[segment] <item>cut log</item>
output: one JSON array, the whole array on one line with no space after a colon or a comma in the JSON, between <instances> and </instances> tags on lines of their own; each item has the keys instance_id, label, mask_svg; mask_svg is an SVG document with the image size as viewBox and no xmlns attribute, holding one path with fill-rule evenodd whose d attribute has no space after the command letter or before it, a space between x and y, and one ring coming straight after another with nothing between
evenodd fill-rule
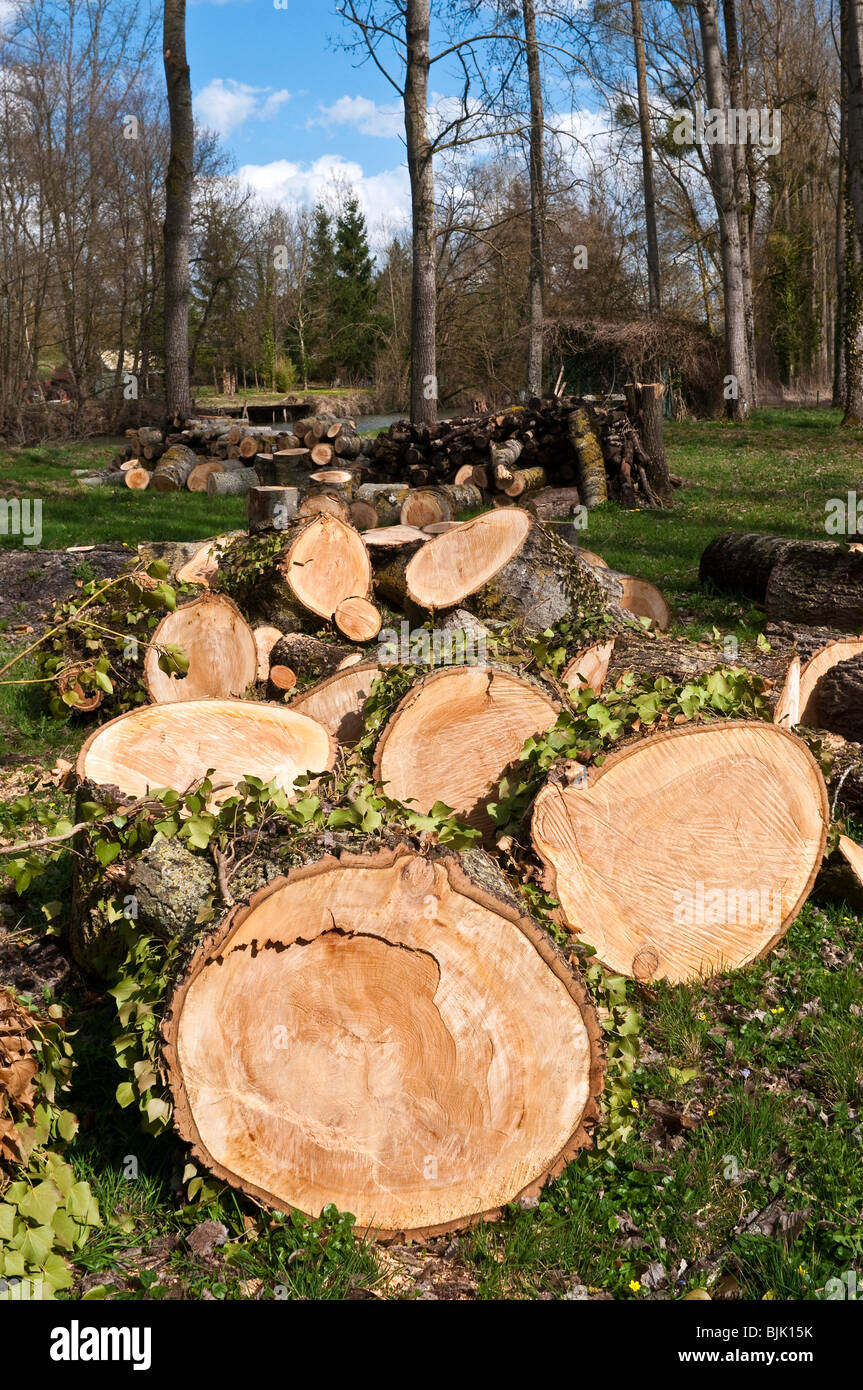
<instances>
[{"instance_id":1,"label":"cut log","mask_svg":"<svg viewBox=\"0 0 863 1390\"><path fill-rule=\"evenodd\" d=\"M609 567L602 557L594 552L582 547L578 547L578 557L582 560L589 564L602 569L608 569Z\"/></svg>"},{"instance_id":2,"label":"cut log","mask_svg":"<svg viewBox=\"0 0 863 1390\"><path fill-rule=\"evenodd\" d=\"M811 704L816 705L812 712L817 713L819 726L852 742L860 742L863 738L863 654L851 655L830 665L817 683L817 691ZM863 639L857 639L858 654L863 648Z\"/></svg>"},{"instance_id":3,"label":"cut log","mask_svg":"<svg viewBox=\"0 0 863 1390\"><path fill-rule=\"evenodd\" d=\"M325 514L310 518L298 516L282 531L238 541L223 559L219 581L221 588L236 598L243 610L255 621L277 626L284 632L303 630L317 631L321 619L330 620L344 598L367 595L371 587L371 568L368 553L360 535L338 518Z\"/></svg>"},{"instance_id":4,"label":"cut log","mask_svg":"<svg viewBox=\"0 0 863 1390\"><path fill-rule=\"evenodd\" d=\"M436 522L454 520L458 512L474 509L482 505L482 494L474 484L468 483L459 485L443 485L439 487L413 489L409 491L402 504L400 511L400 524L420 528Z\"/></svg>"},{"instance_id":5,"label":"cut log","mask_svg":"<svg viewBox=\"0 0 863 1390\"><path fill-rule=\"evenodd\" d=\"M488 837L493 829L485 804L493 798L501 778L512 769L527 739L548 729L556 720L560 707L540 685L500 669L457 666L441 669L419 681L402 700L388 722L375 752L374 773L388 795L424 814L441 801Z\"/></svg>"},{"instance_id":6,"label":"cut log","mask_svg":"<svg viewBox=\"0 0 863 1390\"><path fill-rule=\"evenodd\" d=\"M362 441L355 435L341 433L335 438L333 445L336 456L348 459L356 459L362 451Z\"/></svg>"},{"instance_id":7,"label":"cut log","mask_svg":"<svg viewBox=\"0 0 863 1390\"><path fill-rule=\"evenodd\" d=\"M789 670L796 660L785 651L762 652L757 646L747 650L736 660L730 661L718 646L660 635L649 636L629 629L608 640L591 644L568 662L561 674L561 685L572 691L588 687L598 695L606 688L613 689L624 675L630 673L640 679L652 680L665 675L676 685L683 685L709 674L718 667L743 668L764 683L763 697L777 712L779 723L778 704L785 691Z\"/></svg>"},{"instance_id":8,"label":"cut log","mask_svg":"<svg viewBox=\"0 0 863 1390\"><path fill-rule=\"evenodd\" d=\"M580 495L577 488L552 488L546 487L533 495L526 504L526 509L541 522L559 519L569 520L580 506Z\"/></svg>"},{"instance_id":9,"label":"cut log","mask_svg":"<svg viewBox=\"0 0 863 1390\"><path fill-rule=\"evenodd\" d=\"M343 500L334 492L319 492L306 496L298 508L298 515L304 517L311 517L321 515L328 515L337 519L346 524L350 522L350 511L349 504Z\"/></svg>"},{"instance_id":10,"label":"cut log","mask_svg":"<svg viewBox=\"0 0 863 1390\"><path fill-rule=\"evenodd\" d=\"M355 481L355 474L348 470L331 468L314 472L309 475L310 481L321 484L326 488L331 486L351 490Z\"/></svg>"},{"instance_id":11,"label":"cut log","mask_svg":"<svg viewBox=\"0 0 863 1390\"><path fill-rule=\"evenodd\" d=\"M435 611L462 606L484 620L517 621L529 631L542 631L573 611L609 608L607 594L590 567L581 565L562 542L548 534L526 511L514 508L483 514L444 535L433 538L411 559L406 571L406 596L422 609Z\"/></svg>"},{"instance_id":12,"label":"cut log","mask_svg":"<svg viewBox=\"0 0 863 1390\"><path fill-rule=\"evenodd\" d=\"M148 646L144 661L144 682L152 702L157 704L213 697L223 698L242 695L256 681L258 658L254 635L235 604L222 595L208 593L167 614L157 627ZM172 649L179 649L188 661L188 672L184 675L173 670L169 673L159 667L164 655L172 666L170 655Z\"/></svg>"},{"instance_id":13,"label":"cut log","mask_svg":"<svg viewBox=\"0 0 863 1390\"><path fill-rule=\"evenodd\" d=\"M226 470L224 463L219 460L205 460L197 464L192 470L187 479L186 485L188 490L192 492L207 492L207 480L212 473L222 473Z\"/></svg>"},{"instance_id":14,"label":"cut log","mask_svg":"<svg viewBox=\"0 0 863 1390\"><path fill-rule=\"evenodd\" d=\"M259 439L252 435L247 435L239 442L239 450L240 458L250 460L259 452L260 447L260 443Z\"/></svg>"},{"instance_id":15,"label":"cut log","mask_svg":"<svg viewBox=\"0 0 863 1390\"><path fill-rule=\"evenodd\" d=\"M529 498L545 489L546 485L546 475L544 469L538 466L526 469L515 469L512 479L503 490L508 497L521 499L519 505L525 505Z\"/></svg>"},{"instance_id":16,"label":"cut log","mask_svg":"<svg viewBox=\"0 0 863 1390\"><path fill-rule=\"evenodd\" d=\"M261 625L254 629L254 636L258 657L257 680L262 683L266 681L269 673L271 661L271 653L274 647L282 640L283 635L278 628L266 625Z\"/></svg>"},{"instance_id":17,"label":"cut log","mask_svg":"<svg viewBox=\"0 0 863 1390\"><path fill-rule=\"evenodd\" d=\"M512 482L516 466L523 451L523 442L513 438L500 445L492 444L488 447L491 460L491 479L498 488L502 490L506 485Z\"/></svg>"},{"instance_id":18,"label":"cut log","mask_svg":"<svg viewBox=\"0 0 863 1390\"><path fill-rule=\"evenodd\" d=\"M569 436L577 458L579 474L579 491L583 504L589 509L607 501L607 488L604 459L600 442L593 430L587 412L583 409L578 409L570 413L568 420Z\"/></svg>"},{"instance_id":19,"label":"cut log","mask_svg":"<svg viewBox=\"0 0 863 1390\"><path fill-rule=\"evenodd\" d=\"M765 604L768 581L774 566L786 552L804 543L767 534L730 532L720 534L711 540L702 554L699 569L699 580L704 585L712 585L717 591L737 593L760 605ZM834 543L818 543L820 549L829 552L838 550Z\"/></svg>"},{"instance_id":20,"label":"cut log","mask_svg":"<svg viewBox=\"0 0 863 1390\"><path fill-rule=\"evenodd\" d=\"M404 608L406 604L406 569L410 561L417 552L430 538L427 534L415 527L396 525L389 527L375 528L366 532L363 537L371 560L374 576L374 590L377 597L396 608Z\"/></svg>"},{"instance_id":21,"label":"cut log","mask_svg":"<svg viewBox=\"0 0 863 1390\"><path fill-rule=\"evenodd\" d=\"M773 622L788 622L794 624L823 625L847 632L857 632L863 625L863 553L845 552L816 543L796 546L785 551L773 566L767 585L765 602L768 618Z\"/></svg>"},{"instance_id":22,"label":"cut log","mask_svg":"<svg viewBox=\"0 0 863 1390\"><path fill-rule=\"evenodd\" d=\"M309 773L321 773L334 767L336 748L329 731L306 714L257 702L219 699L140 707L103 725L84 743L77 760L77 776L82 783L114 788L124 797L136 799L155 789L170 787L181 793L196 787L212 768L213 803L218 805L234 793L245 776L257 776L265 783L274 781L285 791L292 794L297 777Z\"/></svg>"},{"instance_id":23,"label":"cut log","mask_svg":"<svg viewBox=\"0 0 863 1390\"><path fill-rule=\"evenodd\" d=\"M134 490L146 490L150 485L152 477L151 471L142 465L138 464L136 466L126 470L124 474L125 487Z\"/></svg>"},{"instance_id":24,"label":"cut log","mask_svg":"<svg viewBox=\"0 0 863 1390\"><path fill-rule=\"evenodd\" d=\"M334 614L334 622L339 631L352 642L365 643L372 641L380 633L382 622L380 610L366 597L353 596L345 599L336 608Z\"/></svg>"},{"instance_id":25,"label":"cut log","mask_svg":"<svg viewBox=\"0 0 863 1390\"><path fill-rule=\"evenodd\" d=\"M364 532L379 526L379 519L376 511L369 503L360 501L352 501L349 507L349 521L356 529Z\"/></svg>"},{"instance_id":26,"label":"cut log","mask_svg":"<svg viewBox=\"0 0 863 1390\"><path fill-rule=\"evenodd\" d=\"M620 583L622 591L619 601L622 608L638 617L648 618L652 626L663 632L670 626L671 617L669 608L659 589L649 582L630 576L606 571Z\"/></svg>"},{"instance_id":27,"label":"cut log","mask_svg":"<svg viewBox=\"0 0 863 1390\"><path fill-rule=\"evenodd\" d=\"M340 746L351 746L357 743L364 733L364 719L365 707L377 676L383 674L383 667L375 663L360 662L358 652L355 656L355 664L347 665L292 699L290 708L309 715L328 729Z\"/></svg>"},{"instance_id":28,"label":"cut log","mask_svg":"<svg viewBox=\"0 0 863 1390\"><path fill-rule=\"evenodd\" d=\"M529 1201L589 1140L598 1118L603 1069L601 1031L588 991L516 900L494 864L483 855L424 854L402 845L373 854L329 857L292 869L228 915L193 957L165 1012L164 1055L177 1129L203 1167L268 1207L316 1216L329 1205L354 1213L358 1228L384 1238L423 1239L497 1216L509 1201Z\"/></svg>"},{"instance_id":29,"label":"cut log","mask_svg":"<svg viewBox=\"0 0 863 1390\"><path fill-rule=\"evenodd\" d=\"M157 492L175 492L184 488L192 471L200 462L199 456L187 446L180 444L175 444L163 454L153 473L151 485Z\"/></svg>"},{"instance_id":30,"label":"cut log","mask_svg":"<svg viewBox=\"0 0 863 1390\"><path fill-rule=\"evenodd\" d=\"M243 468L218 474L212 473L207 480L207 492L209 496L244 496L253 488L259 487L261 481L258 473L252 468Z\"/></svg>"},{"instance_id":31,"label":"cut log","mask_svg":"<svg viewBox=\"0 0 863 1390\"><path fill-rule=\"evenodd\" d=\"M175 579L182 584L198 584L208 587L211 579L218 571L218 555L231 543L234 536L229 534L204 543L186 563L176 570Z\"/></svg>"},{"instance_id":32,"label":"cut log","mask_svg":"<svg viewBox=\"0 0 863 1390\"><path fill-rule=\"evenodd\" d=\"M680 983L741 966L768 952L786 932L812 888L823 854L830 819L826 791L819 767L802 741L772 723L730 721L653 735L609 755L601 768L581 769L577 786L550 781L536 799L532 823L532 843L546 867L545 887L559 899L568 928L595 951L608 969L645 981L661 978Z\"/></svg>"},{"instance_id":33,"label":"cut log","mask_svg":"<svg viewBox=\"0 0 863 1390\"><path fill-rule=\"evenodd\" d=\"M334 456L334 450L330 443L319 442L311 448L310 454L312 462L319 468L325 468L332 463Z\"/></svg>"},{"instance_id":34,"label":"cut log","mask_svg":"<svg viewBox=\"0 0 863 1390\"><path fill-rule=\"evenodd\" d=\"M376 525L381 527L399 524L400 520L401 507L410 490L406 485L382 484L363 484L356 491L356 501L367 504L373 508L377 518Z\"/></svg>"},{"instance_id":35,"label":"cut log","mask_svg":"<svg viewBox=\"0 0 863 1390\"><path fill-rule=\"evenodd\" d=\"M280 486L254 486L246 493L246 510L247 524L250 535L273 530L282 530L298 512L298 488Z\"/></svg>"},{"instance_id":36,"label":"cut log","mask_svg":"<svg viewBox=\"0 0 863 1390\"><path fill-rule=\"evenodd\" d=\"M272 701L283 702L289 693L296 687L297 681L296 673L288 666L276 664L270 666L267 681L267 698Z\"/></svg>"},{"instance_id":37,"label":"cut log","mask_svg":"<svg viewBox=\"0 0 863 1390\"><path fill-rule=\"evenodd\" d=\"M358 663L362 660L363 654L341 643L323 641L309 634L299 633L288 633L270 650L270 663L288 665L297 674L299 681L318 680L325 676Z\"/></svg>"}]
</instances>

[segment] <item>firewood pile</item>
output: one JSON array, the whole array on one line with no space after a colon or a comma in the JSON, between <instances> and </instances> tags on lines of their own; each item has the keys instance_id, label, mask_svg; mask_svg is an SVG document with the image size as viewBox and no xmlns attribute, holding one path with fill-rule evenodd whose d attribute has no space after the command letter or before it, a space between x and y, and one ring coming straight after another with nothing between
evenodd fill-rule
<instances>
[{"instance_id":1,"label":"firewood pile","mask_svg":"<svg viewBox=\"0 0 863 1390\"><path fill-rule=\"evenodd\" d=\"M183 946L179 967L166 972L160 1062L176 1127L203 1168L272 1208L317 1214L331 1202L386 1239L456 1230L539 1191L596 1129L605 1066L598 1013L579 971L579 948L590 946L605 969L642 983L692 981L747 964L775 948L802 907L822 867L832 806L854 807L863 787L863 748L838 736L834 766L822 762L824 732L801 726L814 719L850 720L860 705L862 639L841 628L863 608L863 556L842 548L755 541L774 639L729 663L717 645L668 635L669 612L657 590L568 545L524 506L492 508L466 522L357 526L328 510L275 519L270 496L291 486L283 481L250 489L248 530L172 556L173 579L198 586L197 597L168 608L141 658L148 702L97 726L83 745L76 768L82 802L108 807L98 826L120 825L160 787L178 791L169 816L160 800L154 822L171 832L124 838L103 877L83 834L77 846L72 947L86 969L117 954L117 926L104 898L136 903L135 931ZM738 538L716 538L703 559L704 581L748 583ZM571 934L573 950L562 954L536 913L544 892L558 901L554 922ZM863 850L843 835L837 854L863 894ZM278 799L275 811L245 806L250 783ZM453 817L467 843L453 849L440 828ZM421 642L442 644L434 659L416 654Z\"/></svg>"},{"instance_id":2,"label":"firewood pile","mask_svg":"<svg viewBox=\"0 0 863 1390\"><path fill-rule=\"evenodd\" d=\"M213 496L244 495L258 485L296 488L296 497L280 503L315 510L328 509L361 529L392 524L422 525L454 520L458 514L487 507L527 507L541 519L570 516L578 506L593 507L611 498L627 508L660 506L667 502L671 486L681 481L668 475L661 444L661 398L654 387L631 388L629 401L535 400L523 407L425 426L399 421L375 438L359 438L355 422L323 414L294 422L291 431L230 421L222 417L184 421L173 434L151 429L129 430L126 456L115 463L129 489L206 491ZM333 503L308 501L310 497L330 497ZM652 440L652 453L647 452L641 435Z\"/></svg>"}]
</instances>

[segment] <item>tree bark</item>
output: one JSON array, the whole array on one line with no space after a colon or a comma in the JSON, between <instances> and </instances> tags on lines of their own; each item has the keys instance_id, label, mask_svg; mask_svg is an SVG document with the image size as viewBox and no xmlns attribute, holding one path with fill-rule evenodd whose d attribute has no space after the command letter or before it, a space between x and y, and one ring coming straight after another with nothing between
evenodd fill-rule
<instances>
[{"instance_id":1,"label":"tree bark","mask_svg":"<svg viewBox=\"0 0 863 1390\"><path fill-rule=\"evenodd\" d=\"M432 145L428 133L428 104L430 0L406 0L406 71L404 105L407 157L411 189L412 223L412 277L410 393L412 422L433 424L436 420L439 393L436 362L436 310L437 288Z\"/></svg>"},{"instance_id":2,"label":"tree bark","mask_svg":"<svg viewBox=\"0 0 863 1390\"><path fill-rule=\"evenodd\" d=\"M731 148L732 163L740 236L746 340L750 374L751 408L758 405L757 367L750 217L745 147L735 143ZM743 75L738 36L736 0L723 0L723 13L726 42L730 102L738 110L746 108L744 96Z\"/></svg>"},{"instance_id":3,"label":"tree bark","mask_svg":"<svg viewBox=\"0 0 863 1390\"><path fill-rule=\"evenodd\" d=\"M719 224L723 280L726 360L726 375L733 379L726 387L726 408L730 419L747 419L751 408L751 387L747 343L739 215L731 153L727 143L720 141L711 146L712 183ZM702 40L706 93L709 108L726 112L727 106L715 0L696 0Z\"/></svg>"},{"instance_id":4,"label":"tree bark","mask_svg":"<svg viewBox=\"0 0 863 1390\"><path fill-rule=\"evenodd\" d=\"M843 0L842 9L843 26L842 41L843 60L847 89L847 172L845 190L845 229L846 233L844 331L844 350L846 375L844 425L863 425L863 0Z\"/></svg>"},{"instance_id":5,"label":"tree bark","mask_svg":"<svg viewBox=\"0 0 863 1390\"><path fill-rule=\"evenodd\" d=\"M642 159L643 187L647 248L648 290L649 313L653 315L661 313L661 283L656 216L656 202L654 178L652 140L647 88L646 61L641 7L640 0L631 0L633 33L637 79L638 105Z\"/></svg>"},{"instance_id":6,"label":"tree bark","mask_svg":"<svg viewBox=\"0 0 863 1390\"><path fill-rule=\"evenodd\" d=\"M168 414L188 415L191 410L189 371L189 334L191 211L194 168L194 128L190 74L186 53L185 20L186 0L164 0L163 46L170 124L170 155L166 179L166 206L164 228L164 347L166 404Z\"/></svg>"},{"instance_id":7,"label":"tree bark","mask_svg":"<svg viewBox=\"0 0 863 1390\"><path fill-rule=\"evenodd\" d=\"M530 245L528 275L529 337L527 388L529 396L541 396L543 383L543 342L545 259L544 253L545 231L544 135L544 112L542 80L534 0L523 0L523 15L531 115L529 161L530 205Z\"/></svg>"}]
</instances>

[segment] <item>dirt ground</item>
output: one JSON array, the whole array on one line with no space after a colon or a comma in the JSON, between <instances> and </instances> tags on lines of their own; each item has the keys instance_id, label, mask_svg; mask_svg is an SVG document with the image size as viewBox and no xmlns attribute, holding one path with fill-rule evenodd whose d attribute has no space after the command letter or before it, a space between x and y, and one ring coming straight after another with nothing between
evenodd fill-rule
<instances>
[{"instance_id":1,"label":"dirt ground","mask_svg":"<svg viewBox=\"0 0 863 1390\"><path fill-rule=\"evenodd\" d=\"M117 577L135 552L118 543L70 551L39 550L20 548L0 548L0 629L6 638L14 641L17 635L29 635L26 630L30 627L37 636L43 631L54 601L67 598L84 579Z\"/></svg>"}]
</instances>

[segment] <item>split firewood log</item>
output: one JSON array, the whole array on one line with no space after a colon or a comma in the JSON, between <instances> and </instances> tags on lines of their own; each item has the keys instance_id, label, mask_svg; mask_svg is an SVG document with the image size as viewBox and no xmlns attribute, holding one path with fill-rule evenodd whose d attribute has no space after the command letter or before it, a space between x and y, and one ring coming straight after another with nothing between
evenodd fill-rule
<instances>
[{"instance_id":1,"label":"split firewood log","mask_svg":"<svg viewBox=\"0 0 863 1390\"><path fill-rule=\"evenodd\" d=\"M483 620L518 621L529 631L542 631L574 610L607 609L618 615L622 612L589 566L580 564L568 547L545 531L526 511L515 508L483 514L443 535L430 539L411 560L406 569L406 597L423 610L440 611L456 607L464 607Z\"/></svg>"},{"instance_id":2,"label":"split firewood log","mask_svg":"<svg viewBox=\"0 0 863 1390\"><path fill-rule=\"evenodd\" d=\"M545 887L559 899L568 928L591 946L606 967L644 982L657 978L680 982L739 967L766 953L780 940L807 898L821 864L829 823L827 795L820 769L803 742L777 725L753 721L726 721L655 734L611 753L600 768L578 769L578 780L570 786L552 779L535 799L531 841L546 867Z\"/></svg>"},{"instance_id":3,"label":"split firewood log","mask_svg":"<svg viewBox=\"0 0 863 1390\"><path fill-rule=\"evenodd\" d=\"M234 603L223 595L207 593L167 614L156 629L145 653L143 678L152 702L157 704L217 697L241 696L257 679L258 654L253 632ZM170 657L174 651L180 651L188 662L188 670L184 673ZM170 673L159 664L167 656Z\"/></svg>"},{"instance_id":4,"label":"split firewood log","mask_svg":"<svg viewBox=\"0 0 863 1390\"><path fill-rule=\"evenodd\" d=\"M403 845L371 854L314 860L275 880L227 917L197 951L169 1001L163 1026L164 1056L177 1129L204 1168L268 1206L316 1215L330 1203L355 1215L360 1228L386 1238L424 1238L495 1216L506 1202L530 1198L586 1143L597 1120L603 1067L599 1022L585 987L514 897L493 862L482 855L421 854ZM275 1012L261 1001L279 1000Z\"/></svg>"},{"instance_id":5,"label":"split firewood log","mask_svg":"<svg viewBox=\"0 0 863 1390\"><path fill-rule=\"evenodd\" d=\"M218 578L219 589L233 596L252 621L277 626L284 632L320 629L321 620L330 621L340 603L350 597L368 597L371 587L371 568L368 553L359 533L336 517L324 514L309 518L297 516L284 529L237 541L223 557Z\"/></svg>"},{"instance_id":6,"label":"split firewood log","mask_svg":"<svg viewBox=\"0 0 863 1390\"><path fill-rule=\"evenodd\" d=\"M235 793L241 779L250 774L267 783L272 781L290 794L299 775L329 771L335 763L335 743L326 729L307 714L252 701L210 699L140 707L102 725L83 744L75 767L80 784L112 790L122 798L137 799L156 789L168 787L183 793L197 785L212 768L213 804L219 804Z\"/></svg>"},{"instance_id":7,"label":"split firewood log","mask_svg":"<svg viewBox=\"0 0 863 1390\"><path fill-rule=\"evenodd\" d=\"M199 457L190 447L176 443L163 453L153 473L151 485L156 492L175 492L184 488L192 471L201 462Z\"/></svg>"},{"instance_id":8,"label":"split firewood log","mask_svg":"<svg viewBox=\"0 0 863 1390\"><path fill-rule=\"evenodd\" d=\"M471 666L444 667L417 682L392 713L375 751L374 773L388 795L425 814L438 802L443 802L487 837L493 829L486 807L501 779L515 763L527 738L546 731L556 720L561 707L546 689L533 681L499 668Z\"/></svg>"},{"instance_id":9,"label":"split firewood log","mask_svg":"<svg viewBox=\"0 0 863 1390\"><path fill-rule=\"evenodd\" d=\"M329 730L340 746L353 746L363 736L365 708L375 680L384 670L375 662L364 662L359 659L360 653L353 653L355 659L316 684L292 698L290 707L315 719Z\"/></svg>"}]
</instances>

